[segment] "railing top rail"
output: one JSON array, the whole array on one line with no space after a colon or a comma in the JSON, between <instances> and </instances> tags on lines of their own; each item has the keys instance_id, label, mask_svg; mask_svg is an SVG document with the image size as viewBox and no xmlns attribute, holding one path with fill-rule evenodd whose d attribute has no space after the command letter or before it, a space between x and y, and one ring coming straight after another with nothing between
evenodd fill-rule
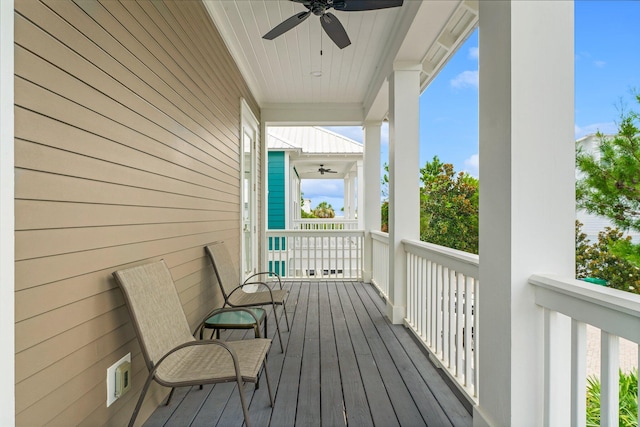
<instances>
[{"instance_id":1,"label":"railing top rail","mask_svg":"<svg viewBox=\"0 0 640 427\"><path fill-rule=\"evenodd\" d=\"M538 305L569 316L574 319L590 324L608 332L625 338L640 344L640 295L625 292L588 283L574 279L568 279L553 275L534 275L529 278L529 283L536 288L535 300Z\"/></svg>"},{"instance_id":2,"label":"railing top rail","mask_svg":"<svg viewBox=\"0 0 640 427\"><path fill-rule=\"evenodd\" d=\"M373 239L387 243L389 238L388 233L387 233L380 231L375 230L371 230L370 233Z\"/></svg>"},{"instance_id":3,"label":"railing top rail","mask_svg":"<svg viewBox=\"0 0 640 427\"><path fill-rule=\"evenodd\" d=\"M473 254L458 250L449 248L426 242L404 239L402 242L406 252L423 257L428 258L435 254L450 260L456 263L463 263L471 265L475 267L479 267L479 257L477 254Z\"/></svg>"},{"instance_id":4,"label":"railing top rail","mask_svg":"<svg viewBox=\"0 0 640 427\"><path fill-rule=\"evenodd\" d=\"M315 236L319 237L336 236L360 236L364 235L365 231L356 229L346 230L334 230L328 229L330 230L267 230L267 236Z\"/></svg>"},{"instance_id":5,"label":"railing top rail","mask_svg":"<svg viewBox=\"0 0 640 427\"><path fill-rule=\"evenodd\" d=\"M299 223L303 223L307 222L312 223L357 223L358 219L353 219L331 218L305 218L303 219L295 219L294 222Z\"/></svg>"}]
</instances>

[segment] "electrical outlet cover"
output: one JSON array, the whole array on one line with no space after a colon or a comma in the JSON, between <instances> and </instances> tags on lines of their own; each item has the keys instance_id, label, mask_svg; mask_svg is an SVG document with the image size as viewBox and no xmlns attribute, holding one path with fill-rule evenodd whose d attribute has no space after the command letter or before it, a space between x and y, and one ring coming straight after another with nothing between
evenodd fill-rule
<instances>
[{"instance_id":1,"label":"electrical outlet cover","mask_svg":"<svg viewBox=\"0 0 640 427\"><path fill-rule=\"evenodd\" d=\"M116 392L115 382L116 384L116 368L124 362L131 362L131 353L129 353L119 360L107 369L107 408L117 399L115 392Z\"/></svg>"}]
</instances>

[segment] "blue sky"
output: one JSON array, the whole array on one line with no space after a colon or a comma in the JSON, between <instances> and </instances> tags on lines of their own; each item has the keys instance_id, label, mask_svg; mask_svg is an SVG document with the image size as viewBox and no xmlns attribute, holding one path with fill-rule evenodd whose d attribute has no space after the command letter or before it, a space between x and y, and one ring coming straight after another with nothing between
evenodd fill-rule
<instances>
[{"instance_id":1,"label":"blue sky","mask_svg":"<svg viewBox=\"0 0 640 427\"><path fill-rule=\"evenodd\" d=\"M575 6L575 139L599 130L605 133L614 133L622 105L638 110L630 94L632 88L640 89L640 1L604 1L576 0ZM453 164L456 171L465 171L478 177L478 34L476 30L467 40L420 97L420 165L422 166L436 155L444 162ZM313 207L322 200L329 201L338 213L343 204L342 181L329 185L318 186L303 181L303 190L306 198L312 198ZM362 141L362 130L358 127L331 127L330 129L358 141ZM387 129L383 126L383 144L381 154L384 162L388 157L388 144Z\"/></svg>"}]
</instances>

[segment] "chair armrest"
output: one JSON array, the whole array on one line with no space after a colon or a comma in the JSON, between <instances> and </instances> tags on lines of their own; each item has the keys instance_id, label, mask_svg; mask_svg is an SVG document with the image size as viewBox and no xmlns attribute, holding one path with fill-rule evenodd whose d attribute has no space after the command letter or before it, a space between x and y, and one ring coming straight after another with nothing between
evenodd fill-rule
<instances>
[{"instance_id":1,"label":"chair armrest","mask_svg":"<svg viewBox=\"0 0 640 427\"><path fill-rule=\"evenodd\" d=\"M155 364L152 362L152 368L150 371L150 375L155 375L156 371L163 361L169 356L181 350L189 347L205 345L216 345L224 348L231 356L233 361L236 374L239 376L240 370L238 361L237 356L233 350L227 345L223 341L217 340L201 340L199 341L192 341L186 342L175 347L170 350L159 359Z\"/></svg>"},{"instance_id":2,"label":"chair armrest","mask_svg":"<svg viewBox=\"0 0 640 427\"><path fill-rule=\"evenodd\" d=\"M245 282L244 285L258 285L259 287L262 286L266 288L270 294L273 300L272 294L272 290L270 286L267 283L259 281L254 281L252 282Z\"/></svg>"},{"instance_id":3,"label":"chair armrest","mask_svg":"<svg viewBox=\"0 0 640 427\"><path fill-rule=\"evenodd\" d=\"M262 282L249 282L243 284L236 288L230 293L229 292L228 298L230 298L233 293L234 292L239 289L243 286L248 285L260 285L265 287L269 293L271 301L271 304L275 304L275 300L274 299L272 290L266 283Z\"/></svg>"},{"instance_id":4,"label":"chair armrest","mask_svg":"<svg viewBox=\"0 0 640 427\"><path fill-rule=\"evenodd\" d=\"M267 275L268 277L275 276L278 282L280 289L282 289L282 284L281 277L279 274L272 272L259 272L254 274L253 274L248 277L247 278L243 284L249 284L249 280L253 278L258 276ZM252 282L250 283L254 283L256 282Z\"/></svg>"}]
</instances>

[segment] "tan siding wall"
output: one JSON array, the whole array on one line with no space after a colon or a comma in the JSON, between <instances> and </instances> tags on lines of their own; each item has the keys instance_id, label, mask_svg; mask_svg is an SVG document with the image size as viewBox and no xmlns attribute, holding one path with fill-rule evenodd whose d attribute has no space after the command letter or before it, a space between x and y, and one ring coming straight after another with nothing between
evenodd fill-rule
<instances>
[{"instance_id":1,"label":"tan siding wall","mask_svg":"<svg viewBox=\"0 0 640 427\"><path fill-rule=\"evenodd\" d=\"M16 300L16 421L18 425L123 425L129 417L147 372L121 294L110 275L115 269L161 258L169 265L189 321L193 324L220 299L213 291L212 272L202 249L206 243L224 238L234 253L239 254L240 195L239 156L240 99L245 98L257 116L259 109L202 4L196 1L109 1L16 0L15 28ZM106 368L131 351L133 362L133 391L106 409ZM157 386L151 393L142 412L141 421L154 409L167 390Z\"/></svg>"}]
</instances>

